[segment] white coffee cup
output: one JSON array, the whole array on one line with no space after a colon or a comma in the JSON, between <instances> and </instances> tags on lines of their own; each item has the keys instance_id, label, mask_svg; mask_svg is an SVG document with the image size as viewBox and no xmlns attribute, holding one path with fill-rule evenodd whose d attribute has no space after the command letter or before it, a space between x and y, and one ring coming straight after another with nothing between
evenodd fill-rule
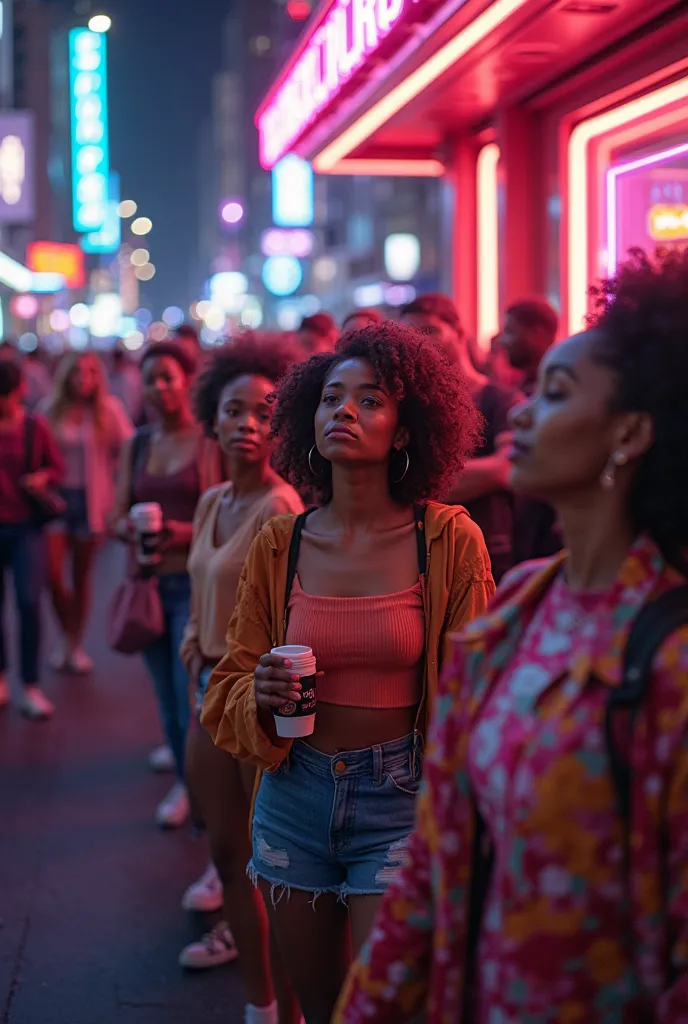
<instances>
[{"instance_id":1,"label":"white coffee cup","mask_svg":"<svg viewBox=\"0 0 688 1024\"><path fill-rule=\"evenodd\" d=\"M137 533L136 557L139 564L144 565L155 564L161 560L161 556L157 551L163 526L163 514L161 506L155 502L138 503L132 507L129 514Z\"/></svg>"},{"instance_id":2,"label":"white coffee cup","mask_svg":"<svg viewBox=\"0 0 688 1024\"><path fill-rule=\"evenodd\" d=\"M310 647L298 645L287 645L273 648L271 652L291 661L291 673L300 676L301 696L298 702L291 701L280 708L273 708L273 713L277 735L283 738L298 738L311 735L315 729L316 706L316 660Z\"/></svg>"}]
</instances>

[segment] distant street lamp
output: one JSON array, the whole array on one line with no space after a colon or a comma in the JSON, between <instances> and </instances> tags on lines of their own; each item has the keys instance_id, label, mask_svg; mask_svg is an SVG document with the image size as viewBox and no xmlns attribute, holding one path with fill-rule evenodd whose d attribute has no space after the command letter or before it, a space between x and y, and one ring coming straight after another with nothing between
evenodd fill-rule
<instances>
[{"instance_id":1,"label":"distant street lamp","mask_svg":"<svg viewBox=\"0 0 688 1024\"><path fill-rule=\"evenodd\" d=\"M91 17L88 24L90 31L103 34L108 32L112 25L112 20L108 15L102 14L98 14Z\"/></svg>"}]
</instances>

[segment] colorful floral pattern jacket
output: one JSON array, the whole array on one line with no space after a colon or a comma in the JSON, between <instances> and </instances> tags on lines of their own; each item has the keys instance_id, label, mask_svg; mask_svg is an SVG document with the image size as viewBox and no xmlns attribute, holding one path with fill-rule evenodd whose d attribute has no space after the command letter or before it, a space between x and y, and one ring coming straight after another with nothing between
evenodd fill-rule
<instances>
[{"instance_id":1,"label":"colorful floral pattern jacket","mask_svg":"<svg viewBox=\"0 0 688 1024\"><path fill-rule=\"evenodd\" d=\"M520 976L479 1019L499 1024L688 1024L688 627L677 631L665 642L655 660L652 681L625 753L632 766L630 864L623 866L623 834L605 746L598 742L596 758L586 752L580 726L586 715L589 736L591 713L604 715L605 689L619 685L630 626L641 606L685 580L666 563L651 540L642 536L631 549L604 610L582 629L568 668L566 684L547 705L554 723L549 744L540 744L529 811L513 814L509 897L502 900L501 934L510 940L511 966L520 964ZM332 1024L416 1024L475 1024L475 942L469 942L471 897L476 895L476 813L467 753L475 724L514 659L525 631L562 566L565 555L551 561L522 566L507 576L488 615L469 626L457 643L453 664L444 674L431 731L416 824L407 863L389 889L370 938L348 979ZM552 887L537 882L552 875L574 877L578 893L611 885L622 895L627 926L609 939L605 921L580 918ZM610 835L616 835L617 863L603 863L598 853ZM583 928L589 930L585 962L576 961ZM569 934L572 957L562 955ZM561 999L569 975L570 999ZM584 994L575 979L586 978Z\"/></svg>"}]
</instances>

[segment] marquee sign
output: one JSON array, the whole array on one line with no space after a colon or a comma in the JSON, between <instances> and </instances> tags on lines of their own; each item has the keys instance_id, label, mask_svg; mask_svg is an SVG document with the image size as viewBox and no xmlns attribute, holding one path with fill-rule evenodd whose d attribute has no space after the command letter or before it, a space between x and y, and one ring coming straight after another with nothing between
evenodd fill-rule
<instances>
[{"instance_id":1,"label":"marquee sign","mask_svg":"<svg viewBox=\"0 0 688 1024\"><path fill-rule=\"evenodd\" d=\"M258 112L257 120L260 142L260 158L263 168L270 169L285 155L296 140L387 38L396 35L408 7L417 9L425 0L335 0L334 5L316 27L291 69L265 107ZM406 38L402 32L399 40Z\"/></svg>"}]
</instances>

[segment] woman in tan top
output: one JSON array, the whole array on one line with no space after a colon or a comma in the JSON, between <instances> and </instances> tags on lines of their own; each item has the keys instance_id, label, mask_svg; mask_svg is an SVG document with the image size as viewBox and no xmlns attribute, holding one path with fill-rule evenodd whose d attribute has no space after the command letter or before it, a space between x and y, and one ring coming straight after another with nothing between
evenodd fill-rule
<instances>
[{"instance_id":1,"label":"woman in tan top","mask_svg":"<svg viewBox=\"0 0 688 1024\"><path fill-rule=\"evenodd\" d=\"M196 415L207 431L217 436L230 465L231 483L213 488L202 497L197 509L188 564L192 590L191 614L180 651L200 710L209 673L225 653L227 628L234 609L238 581L251 543L264 524L276 514L299 512L304 508L297 492L274 472L270 465L271 454L270 429L272 398L277 378L287 371L292 359L283 343L246 338L215 353L198 383ZM185 905L193 909L210 909L224 904L224 920L199 942L187 947L180 956L182 965L192 968L213 967L239 955L249 1000L245 1020L251 1024L277 1024L278 1017L268 963L268 928L262 899L244 873L250 857L249 810L256 772L213 744L210 736L195 723L187 742L187 780L195 810L209 833L213 865L186 894ZM291 1024L296 1007L281 1008L280 1024Z\"/></svg>"}]
</instances>

